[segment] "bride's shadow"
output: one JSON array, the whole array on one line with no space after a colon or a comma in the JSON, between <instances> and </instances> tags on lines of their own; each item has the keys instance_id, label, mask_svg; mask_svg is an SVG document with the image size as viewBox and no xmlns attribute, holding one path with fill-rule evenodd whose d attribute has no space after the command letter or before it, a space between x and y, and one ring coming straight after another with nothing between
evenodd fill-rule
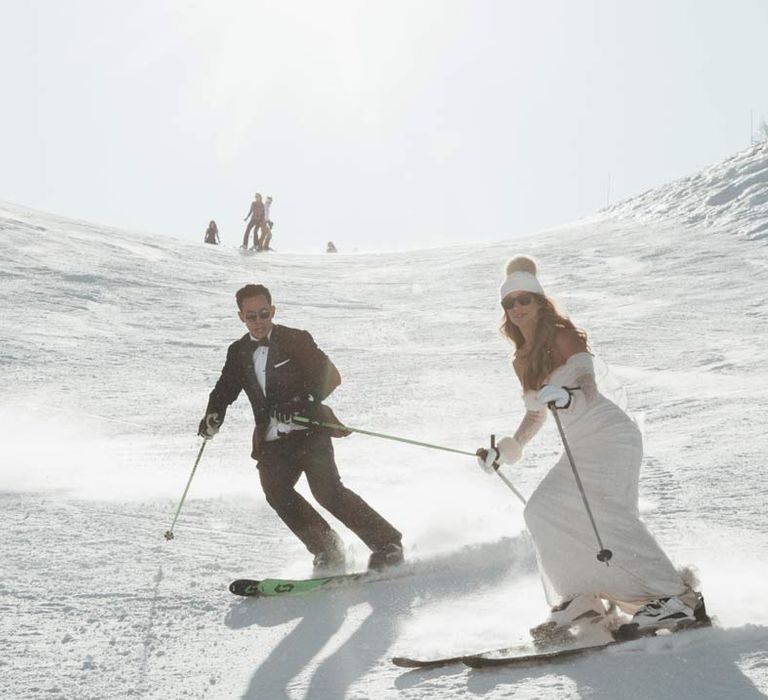
<instances>
[{"instance_id":1,"label":"bride's shadow","mask_svg":"<svg viewBox=\"0 0 768 700\"><path fill-rule=\"evenodd\" d=\"M414 565L414 575L380 582L342 588L305 597L255 601L246 599L233 604L225 620L228 627L236 629L252 626L273 627L298 619L298 623L275 647L254 673L242 698L250 699L288 700L288 685L306 668L323 648L341 629L350 608L365 603L372 610L340 647L318 665L308 686L307 697L344 698L350 685L362 674L376 665L396 640L402 619L408 615L415 599L454 597L477 590L479 580L483 587L494 587L516 567L529 572L536 567L526 539L521 537L477 546L470 551L462 550L458 561L451 555L424 560Z\"/></svg>"},{"instance_id":2,"label":"bride's shadow","mask_svg":"<svg viewBox=\"0 0 768 700\"><path fill-rule=\"evenodd\" d=\"M467 693L484 697L498 693L512 692L523 683L551 677L554 672L575 682L577 692L587 693L596 700L612 700L617 697L667 699L695 697L699 700L721 700L726 697L742 700L764 700L765 696L739 666L745 659L757 654L763 659L768 647L768 627L750 626L728 629L697 630L668 637L645 640L597 653L603 656L584 657L537 667L506 668L503 674L489 670L470 671L467 680ZM596 659L602 663L599 667L594 664Z\"/></svg>"}]
</instances>

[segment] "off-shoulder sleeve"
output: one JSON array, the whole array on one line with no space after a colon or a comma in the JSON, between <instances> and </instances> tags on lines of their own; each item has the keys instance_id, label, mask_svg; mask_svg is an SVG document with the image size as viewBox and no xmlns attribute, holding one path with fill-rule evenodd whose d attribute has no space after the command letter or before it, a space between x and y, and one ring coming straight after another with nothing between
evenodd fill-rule
<instances>
[{"instance_id":1,"label":"off-shoulder sleeve","mask_svg":"<svg viewBox=\"0 0 768 700\"><path fill-rule=\"evenodd\" d=\"M593 356L587 352L582 352L571 355L563 366L557 369L551 378L551 383L570 388L579 388L588 405L597 395L598 391L595 378L595 372ZM570 407L575 409L575 403Z\"/></svg>"},{"instance_id":2,"label":"off-shoulder sleeve","mask_svg":"<svg viewBox=\"0 0 768 700\"><path fill-rule=\"evenodd\" d=\"M578 377L588 374L595 375L593 356L587 352L580 352L570 356L563 367L564 373L568 380L574 380Z\"/></svg>"}]
</instances>

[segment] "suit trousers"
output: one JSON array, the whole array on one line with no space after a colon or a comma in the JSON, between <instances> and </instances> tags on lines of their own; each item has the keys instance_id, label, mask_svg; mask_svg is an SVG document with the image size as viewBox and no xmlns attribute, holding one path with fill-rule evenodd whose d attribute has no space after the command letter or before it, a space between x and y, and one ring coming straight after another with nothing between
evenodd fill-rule
<instances>
[{"instance_id":1,"label":"suit trousers","mask_svg":"<svg viewBox=\"0 0 768 700\"><path fill-rule=\"evenodd\" d=\"M329 524L320 514L295 488L301 474L305 474L310 491L318 503L358 536L372 551L392 542L400 542L402 535L357 494L343 485L336 465L330 436L316 431L294 431L280 440L262 443L257 464L261 484L268 503L283 521L305 545L312 554L333 550L337 545L338 537Z\"/></svg>"}]
</instances>

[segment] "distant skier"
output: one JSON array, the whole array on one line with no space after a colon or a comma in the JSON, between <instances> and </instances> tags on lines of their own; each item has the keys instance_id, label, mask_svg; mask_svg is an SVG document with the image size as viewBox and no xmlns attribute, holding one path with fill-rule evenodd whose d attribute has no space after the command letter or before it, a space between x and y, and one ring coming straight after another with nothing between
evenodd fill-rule
<instances>
[{"instance_id":1,"label":"distant skier","mask_svg":"<svg viewBox=\"0 0 768 700\"><path fill-rule=\"evenodd\" d=\"M211 220L205 234L204 242L208 244L218 245L220 242L218 230L215 220Z\"/></svg>"},{"instance_id":2,"label":"distant skier","mask_svg":"<svg viewBox=\"0 0 768 700\"><path fill-rule=\"evenodd\" d=\"M326 249L326 253L336 253L338 252L336 247L332 241L328 241Z\"/></svg>"},{"instance_id":3,"label":"distant skier","mask_svg":"<svg viewBox=\"0 0 768 700\"><path fill-rule=\"evenodd\" d=\"M242 248L247 249L249 242L249 237L251 230L254 230L254 248L258 248L259 232L265 218L265 212L261 193L256 193L247 215L243 220L248 222L244 235Z\"/></svg>"},{"instance_id":4,"label":"distant skier","mask_svg":"<svg viewBox=\"0 0 768 700\"><path fill-rule=\"evenodd\" d=\"M355 493L342 484L335 461L330 432L322 428L307 427L292 420L296 415L339 424L330 408L321 403L341 382L339 372L306 331L273 324L275 311L269 290L262 285L247 284L236 293L239 317L249 332L230 345L222 372L210 396L205 416L200 422L198 434L207 439L213 438L223 421L228 407L244 389L253 409L255 424L252 440L252 458L256 460L261 484L269 504L314 556L315 571L319 574L343 568L345 559L342 541L326 521L294 488L303 472L318 503L359 536L372 551L368 566L375 570L402 563L403 555L400 533ZM345 431L333 436L340 437L349 433Z\"/></svg>"},{"instance_id":5,"label":"distant skier","mask_svg":"<svg viewBox=\"0 0 768 700\"><path fill-rule=\"evenodd\" d=\"M606 603L615 604L630 615L641 631L676 627L681 624L708 621L702 596L688 586L638 516L638 483L643 451L641 434L631 417L598 391L587 335L556 309L536 277L536 266L532 259L522 256L509 260L499 294L504 312L502 332L516 347L513 366L523 388L526 413L513 437L501 438L496 449L478 449L478 462L490 472L498 463L514 464L545 421L550 402L556 406L597 525L613 555L608 566L596 559L596 539L566 454L561 457L531 496L523 514L533 540L551 613L547 621L530 631L536 639L558 638L572 626L607 620Z\"/></svg>"},{"instance_id":6,"label":"distant skier","mask_svg":"<svg viewBox=\"0 0 768 700\"><path fill-rule=\"evenodd\" d=\"M273 223L270 217L270 210L272 202L272 197L268 195L266 198L264 206L265 213L264 215L265 219L261 226L262 233L259 239L258 245L258 249L262 251L267 251L271 250L270 243L271 245Z\"/></svg>"}]
</instances>

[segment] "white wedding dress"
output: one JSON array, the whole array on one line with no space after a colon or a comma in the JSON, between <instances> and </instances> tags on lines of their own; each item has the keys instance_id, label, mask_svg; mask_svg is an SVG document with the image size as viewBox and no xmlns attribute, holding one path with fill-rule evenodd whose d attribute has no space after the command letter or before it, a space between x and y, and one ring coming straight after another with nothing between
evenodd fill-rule
<instances>
[{"instance_id":1,"label":"white wedding dress","mask_svg":"<svg viewBox=\"0 0 768 700\"><path fill-rule=\"evenodd\" d=\"M620 408L601 393L595 383L593 359L588 352L573 355L547 378L545 383L579 389L573 392L571 405L558 413L604 546L614 554L608 565L597 560L598 544L567 456L563 454L532 494L525 509L525 520L535 545L548 603L553 606L578 594L593 594L612 600L628 612L650 600L683 594L687 588L678 572L639 518L638 503L638 483L642 457L642 436L634 421ZM527 391L524 396L527 413L515 437L526 443L544 422L548 409L536 399L536 391Z\"/></svg>"}]
</instances>

